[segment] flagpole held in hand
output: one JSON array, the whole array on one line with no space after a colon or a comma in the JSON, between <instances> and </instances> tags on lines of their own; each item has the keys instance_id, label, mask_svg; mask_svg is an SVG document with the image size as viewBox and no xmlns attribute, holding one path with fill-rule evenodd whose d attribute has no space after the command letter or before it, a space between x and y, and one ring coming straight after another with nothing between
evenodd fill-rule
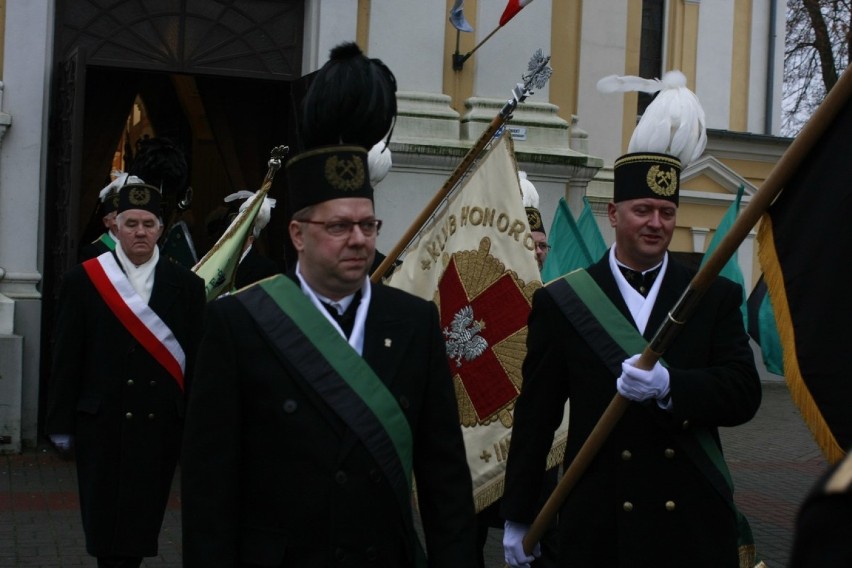
<instances>
[{"instance_id":1,"label":"flagpole held in hand","mask_svg":"<svg viewBox=\"0 0 852 568\"><path fill-rule=\"evenodd\" d=\"M377 282L392 266L467 171L501 126L509 120L518 104L522 102L533 93L532 88L542 89L553 72L549 66L550 56L543 56L539 48L528 63L529 74L522 76L524 83L517 83L512 92L512 97L505 104L460 163L393 248L388 252L386 257L373 273L370 280Z\"/></svg>"},{"instance_id":2,"label":"flagpole held in hand","mask_svg":"<svg viewBox=\"0 0 852 568\"><path fill-rule=\"evenodd\" d=\"M248 200L252 203L237 215L216 243L191 270L205 280L207 299L209 301L230 290L233 284L239 260L257 214L272 184L274 176L281 166L284 158L289 151L289 146L276 146L271 151L271 157L268 162L268 169L260 189Z\"/></svg>"},{"instance_id":3,"label":"flagpole held in hand","mask_svg":"<svg viewBox=\"0 0 852 568\"><path fill-rule=\"evenodd\" d=\"M641 355L636 367L649 371L676 337L695 309L703 295L721 270L792 177L816 143L845 105L852 104L852 70L847 69L777 163L764 182L740 214L718 246L697 273ZM541 538L547 526L552 522L565 499L591 462L628 407L630 401L619 394L616 394L534 521L523 542L525 552L530 553Z\"/></svg>"}]
</instances>

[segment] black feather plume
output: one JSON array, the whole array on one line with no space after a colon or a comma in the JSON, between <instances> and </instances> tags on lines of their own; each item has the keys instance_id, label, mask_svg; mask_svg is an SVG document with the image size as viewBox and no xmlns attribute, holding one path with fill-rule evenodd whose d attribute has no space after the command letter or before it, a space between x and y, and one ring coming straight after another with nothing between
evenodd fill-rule
<instances>
[{"instance_id":1,"label":"black feather plume","mask_svg":"<svg viewBox=\"0 0 852 568\"><path fill-rule=\"evenodd\" d=\"M147 183L161 189L164 197L173 196L184 190L188 175L188 168L184 152L171 140L167 138L142 138L137 143L136 154L128 171L132 175L136 175Z\"/></svg>"},{"instance_id":2,"label":"black feather plume","mask_svg":"<svg viewBox=\"0 0 852 568\"><path fill-rule=\"evenodd\" d=\"M351 42L339 45L331 50L330 59L317 73L304 99L300 125L301 139L305 150L320 146L339 144L355 144L368 149L389 134L396 116L396 81L391 71L381 60L367 58L356 44Z\"/></svg>"}]
</instances>

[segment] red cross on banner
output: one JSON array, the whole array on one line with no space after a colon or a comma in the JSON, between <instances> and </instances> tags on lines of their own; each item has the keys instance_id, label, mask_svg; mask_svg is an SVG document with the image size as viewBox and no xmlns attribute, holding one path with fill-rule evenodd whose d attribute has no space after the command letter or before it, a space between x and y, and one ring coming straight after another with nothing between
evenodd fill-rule
<instances>
[{"instance_id":1,"label":"red cross on banner","mask_svg":"<svg viewBox=\"0 0 852 568\"><path fill-rule=\"evenodd\" d=\"M518 394L518 387L510 378L503 362L494 350L500 343L525 328L530 307L526 298L511 274L506 272L474 297L470 298L454 257L447 266L439 283L441 325L448 340L449 361L452 372L459 377L474 408L479 422L484 422L511 403ZM458 316L463 312L470 316L464 320ZM469 306L471 311L462 312Z\"/></svg>"}]
</instances>

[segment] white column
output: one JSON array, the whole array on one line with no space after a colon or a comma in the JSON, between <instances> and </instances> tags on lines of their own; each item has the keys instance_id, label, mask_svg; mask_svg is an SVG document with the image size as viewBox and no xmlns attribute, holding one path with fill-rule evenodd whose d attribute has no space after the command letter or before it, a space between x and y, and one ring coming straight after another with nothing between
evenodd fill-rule
<instances>
[{"instance_id":1,"label":"white column","mask_svg":"<svg viewBox=\"0 0 852 568\"><path fill-rule=\"evenodd\" d=\"M13 334L6 337L13 353L21 353L20 363L3 369L3 381L13 383L4 390L3 396L18 392L20 399L19 407L6 413L6 418L14 426L15 416L20 415L20 441L29 446L36 442L37 428L40 348L41 294L39 287L44 253L44 202L50 92L49 80L52 70L54 0L7 2L4 55L2 111L14 117L14 127L8 129L0 147L0 265L5 274L0 282L0 292L14 302L13 319ZM0 445L0 451L7 451L19 442L13 439L11 444ZM9 354L3 347L4 361Z\"/></svg>"}]
</instances>

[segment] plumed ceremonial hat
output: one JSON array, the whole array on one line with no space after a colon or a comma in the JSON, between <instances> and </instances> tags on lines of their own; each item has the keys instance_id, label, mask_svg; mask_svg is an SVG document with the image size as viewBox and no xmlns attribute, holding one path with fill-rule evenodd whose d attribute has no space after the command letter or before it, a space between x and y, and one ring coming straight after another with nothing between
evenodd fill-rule
<instances>
[{"instance_id":1,"label":"plumed ceremonial hat","mask_svg":"<svg viewBox=\"0 0 852 568\"><path fill-rule=\"evenodd\" d=\"M128 173L115 170L111 175L115 176L113 180L99 191L99 199L101 202L101 210L103 215L114 212L118 209L119 199L119 191L122 186L128 183L144 183L138 177L129 175Z\"/></svg>"},{"instance_id":2,"label":"plumed ceremonial hat","mask_svg":"<svg viewBox=\"0 0 852 568\"><path fill-rule=\"evenodd\" d=\"M380 60L367 58L355 43L344 43L332 49L329 60L317 73L306 94L300 118L299 131L303 151L288 161L286 167L289 189L290 207L293 212L332 199L348 197L364 197L373 200L373 189L368 161L368 150L385 138L390 136L396 115L396 82L392 73Z\"/></svg>"},{"instance_id":3,"label":"plumed ceremonial hat","mask_svg":"<svg viewBox=\"0 0 852 568\"><path fill-rule=\"evenodd\" d=\"M519 181L522 194L523 204L525 208L530 230L547 234L546 233L539 208L539 195L534 185L527 179L527 175L525 171L518 171Z\"/></svg>"},{"instance_id":4,"label":"plumed ceremonial hat","mask_svg":"<svg viewBox=\"0 0 852 568\"><path fill-rule=\"evenodd\" d=\"M606 93L615 92L640 91L658 94L645 110L634 131L628 146L628 153L617 159L614 165L614 202L647 197L668 200L678 205L681 170L700 156L706 146L705 114L696 95L686 87L686 78L681 71L674 70L664 74L662 80L627 76L608 76L598 81L597 90Z\"/></svg>"},{"instance_id":5,"label":"plumed ceremonial hat","mask_svg":"<svg viewBox=\"0 0 852 568\"><path fill-rule=\"evenodd\" d=\"M159 137L157 138L143 138L138 141L135 156L128 170L131 175L139 176L149 184L159 188L162 193L170 194L184 189L188 178L188 166L184 152L175 142L168 138Z\"/></svg>"},{"instance_id":6,"label":"plumed ceremonial hat","mask_svg":"<svg viewBox=\"0 0 852 568\"><path fill-rule=\"evenodd\" d=\"M121 213L125 211L135 209L148 211L158 216L161 216L161 203L162 197L158 188L148 184L139 182L141 183L127 183L120 188L118 195L118 201L117 212Z\"/></svg>"}]
</instances>

